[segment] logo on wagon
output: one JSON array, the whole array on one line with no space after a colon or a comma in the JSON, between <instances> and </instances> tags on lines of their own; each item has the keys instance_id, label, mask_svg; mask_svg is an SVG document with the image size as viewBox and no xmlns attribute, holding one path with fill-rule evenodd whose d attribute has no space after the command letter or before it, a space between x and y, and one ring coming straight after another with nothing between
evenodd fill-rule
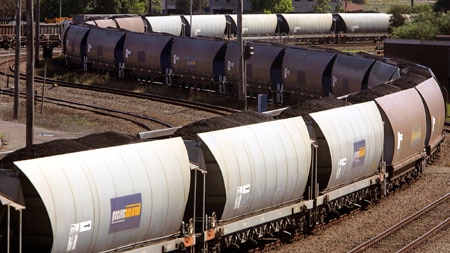
<instances>
[{"instance_id":1,"label":"logo on wagon","mask_svg":"<svg viewBox=\"0 0 450 253\"><path fill-rule=\"evenodd\" d=\"M358 167L364 164L366 152L366 145L365 140L360 140L360 141L353 143L354 153L353 157L352 168Z\"/></svg>"},{"instance_id":2,"label":"logo on wagon","mask_svg":"<svg viewBox=\"0 0 450 253\"><path fill-rule=\"evenodd\" d=\"M142 206L141 193L137 194L129 195L111 199L111 213L110 226L109 233L112 233L129 229L139 227L140 223Z\"/></svg>"}]
</instances>

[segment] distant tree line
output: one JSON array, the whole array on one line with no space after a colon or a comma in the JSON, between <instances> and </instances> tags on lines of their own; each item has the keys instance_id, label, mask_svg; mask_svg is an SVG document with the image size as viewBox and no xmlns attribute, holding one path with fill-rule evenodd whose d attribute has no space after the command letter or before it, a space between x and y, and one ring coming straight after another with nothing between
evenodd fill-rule
<instances>
[{"instance_id":1,"label":"distant tree line","mask_svg":"<svg viewBox=\"0 0 450 253\"><path fill-rule=\"evenodd\" d=\"M438 35L450 35L450 16L445 12L449 9L450 5L449 1L443 0L438 0L434 6L426 4L421 4L412 6L392 6L388 13L392 14L391 21L390 19L392 36L396 38L432 40Z\"/></svg>"},{"instance_id":2,"label":"distant tree line","mask_svg":"<svg viewBox=\"0 0 450 253\"><path fill-rule=\"evenodd\" d=\"M446 0L437 0L434 5L425 4L394 6L388 12L392 14L391 23L391 31L394 36L399 38L420 39L432 39L439 34L450 34L450 15L446 14L450 7L450 1ZM42 21L46 18L52 18L62 16L72 16L75 14L125 14L130 13L142 15L145 14L157 14L162 13L162 0L62 0L40 0L40 16ZM253 12L260 13L285 13L293 11L292 0L250 0L252 5ZM16 7L17 0L2 0L2 5L0 9L0 23L6 23L15 19ZM343 6L347 0L340 1L340 5L335 9L330 6L330 0L315 0L315 12L339 12L343 11ZM181 14L188 14L190 11L190 6L191 0L175 0L176 13ZM192 9L193 13L203 13L207 7L209 0L192 0ZM25 15L25 0L21 0L22 4L22 16ZM61 8L62 12L60 14L60 4L62 4ZM359 0L362 4L365 0ZM152 10L149 9L151 5Z\"/></svg>"},{"instance_id":3,"label":"distant tree line","mask_svg":"<svg viewBox=\"0 0 450 253\"><path fill-rule=\"evenodd\" d=\"M122 14L130 13L143 15L144 14L149 14L149 0L81 0L83 1L75 0L40 0L40 16L42 21L46 18L60 17L60 3L61 5L61 16L66 17L72 16L76 14ZM2 0L2 5L0 9L0 23L5 23L10 21L15 18L17 0ZM151 13L161 13L161 0L152 0L152 9ZM25 3L26 5L26 0L21 0L22 12L22 16L24 16L26 12Z\"/></svg>"}]
</instances>

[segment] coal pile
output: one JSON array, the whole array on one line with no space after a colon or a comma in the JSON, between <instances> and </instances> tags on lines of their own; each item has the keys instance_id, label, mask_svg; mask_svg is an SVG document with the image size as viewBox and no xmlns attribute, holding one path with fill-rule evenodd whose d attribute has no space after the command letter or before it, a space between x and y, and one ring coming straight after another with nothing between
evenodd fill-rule
<instances>
[{"instance_id":1,"label":"coal pile","mask_svg":"<svg viewBox=\"0 0 450 253\"><path fill-rule=\"evenodd\" d=\"M269 121L273 120L272 117L256 112L249 111L247 112L242 112L231 114L226 116L222 116L210 118L198 121L184 126L175 132L174 135L176 137L181 137L186 140L198 140L197 133L201 133L229 128L246 125Z\"/></svg>"},{"instance_id":2,"label":"coal pile","mask_svg":"<svg viewBox=\"0 0 450 253\"><path fill-rule=\"evenodd\" d=\"M105 132L103 133L94 134L75 139L61 139L33 145L18 150L9 154L0 161L0 169L13 170L15 169L13 162L17 161L57 155L95 149L128 144L138 142L134 137L114 132Z\"/></svg>"},{"instance_id":3,"label":"coal pile","mask_svg":"<svg viewBox=\"0 0 450 253\"><path fill-rule=\"evenodd\" d=\"M279 116L280 119L290 118L293 117L302 116L306 120L310 118L309 113L327 110L345 106L350 105L350 103L344 100L340 100L332 97L323 97L325 98L305 101L295 105L291 106L287 109L282 112Z\"/></svg>"},{"instance_id":4,"label":"coal pile","mask_svg":"<svg viewBox=\"0 0 450 253\"><path fill-rule=\"evenodd\" d=\"M353 104L357 103L361 103L371 101L379 97L401 91L402 89L397 86L390 84L382 84L384 85L380 85L373 88L369 88L355 94L350 95L346 100Z\"/></svg>"}]
</instances>

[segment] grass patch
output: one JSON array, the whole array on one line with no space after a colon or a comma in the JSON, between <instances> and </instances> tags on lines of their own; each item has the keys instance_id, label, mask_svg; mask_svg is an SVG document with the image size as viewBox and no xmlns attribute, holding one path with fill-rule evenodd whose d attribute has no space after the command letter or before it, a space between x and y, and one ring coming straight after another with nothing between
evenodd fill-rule
<instances>
[{"instance_id":1,"label":"grass patch","mask_svg":"<svg viewBox=\"0 0 450 253\"><path fill-rule=\"evenodd\" d=\"M0 147L2 143L3 144L5 144L6 146L7 142L7 137L9 137L9 135L7 134L0 133Z\"/></svg>"},{"instance_id":2,"label":"grass patch","mask_svg":"<svg viewBox=\"0 0 450 253\"><path fill-rule=\"evenodd\" d=\"M88 126L93 127L98 125L100 123L96 122L90 121L78 114L75 114L71 115L61 115L61 120L65 123L69 124L72 123L81 126Z\"/></svg>"},{"instance_id":3,"label":"grass patch","mask_svg":"<svg viewBox=\"0 0 450 253\"><path fill-rule=\"evenodd\" d=\"M58 129L61 125L65 125L69 129L71 128L76 129L79 127L95 127L100 125L100 123L94 120L85 117L81 114L76 113L72 114L65 114L58 113L50 115L52 116L37 117L36 120L43 128L52 129Z\"/></svg>"},{"instance_id":4,"label":"grass patch","mask_svg":"<svg viewBox=\"0 0 450 253\"><path fill-rule=\"evenodd\" d=\"M397 5L404 5L411 6L411 0L366 0L364 6L366 11L370 11L385 12L389 11L392 6ZM414 0L414 5L425 4L427 4L434 5L436 1L434 0Z\"/></svg>"},{"instance_id":5,"label":"grass patch","mask_svg":"<svg viewBox=\"0 0 450 253\"><path fill-rule=\"evenodd\" d=\"M92 85L101 85L110 83L112 80L109 74L101 74L86 72L79 69L74 69L67 67L64 58L60 57L56 57L47 62L47 70L46 77L49 78L81 84ZM43 60L42 60L39 65L36 69L36 74L40 76L45 76L45 64Z\"/></svg>"}]
</instances>

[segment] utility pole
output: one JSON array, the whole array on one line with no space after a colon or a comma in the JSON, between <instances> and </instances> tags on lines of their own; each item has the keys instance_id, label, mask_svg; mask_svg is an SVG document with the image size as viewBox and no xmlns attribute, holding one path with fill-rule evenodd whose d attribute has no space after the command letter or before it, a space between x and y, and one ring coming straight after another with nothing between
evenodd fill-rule
<instances>
[{"instance_id":1,"label":"utility pole","mask_svg":"<svg viewBox=\"0 0 450 253\"><path fill-rule=\"evenodd\" d=\"M27 53L26 76L26 112L26 146L30 146L33 144L34 128L34 48L33 44L34 40L33 17L33 0L26 0L27 23L26 34L26 49Z\"/></svg>"},{"instance_id":2,"label":"utility pole","mask_svg":"<svg viewBox=\"0 0 450 253\"><path fill-rule=\"evenodd\" d=\"M247 111L247 97L246 99L247 94L246 79L245 65L245 61L243 53L244 50L242 22L243 0L238 0L237 12L237 36L239 51L238 67L239 75L239 83L238 88L239 86L238 98L239 108L244 111Z\"/></svg>"},{"instance_id":3,"label":"utility pole","mask_svg":"<svg viewBox=\"0 0 450 253\"><path fill-rule=\"evenodd\" d=\"M152 0L149 0L149 7L148 5L149 9L148 13L151 15L152 13Z\"/></svg>"},{"instance_id":4,"label":"utility pole","mask_svg":"<svg viewBox=\"0 0 450 253\"><path fill-rule=\"evenodd\" d=\"M15 91L14 98L14 106L13 119L18 119L19 115L19 104L20 82L20 60L21 38L21 0L17 0L16 11L16 43L15 48L16 46L15 53L15 82L14 87Z\"/></svg>"},{"instance_id":5,"label":"utility pole","mask_svg":"<svg viewBox=\"0 0 450 253\"><path fill-rule=\"evenodd\" d=\"M35 48L36 46L35 53L35 67L39 67L39 55L40 37L39 39L40 33L40 0L36 0L36 5L35 12L36 10L35 18L36 22L35 27L36 31L35 32Z\"/></svg>"}]
</instances>

